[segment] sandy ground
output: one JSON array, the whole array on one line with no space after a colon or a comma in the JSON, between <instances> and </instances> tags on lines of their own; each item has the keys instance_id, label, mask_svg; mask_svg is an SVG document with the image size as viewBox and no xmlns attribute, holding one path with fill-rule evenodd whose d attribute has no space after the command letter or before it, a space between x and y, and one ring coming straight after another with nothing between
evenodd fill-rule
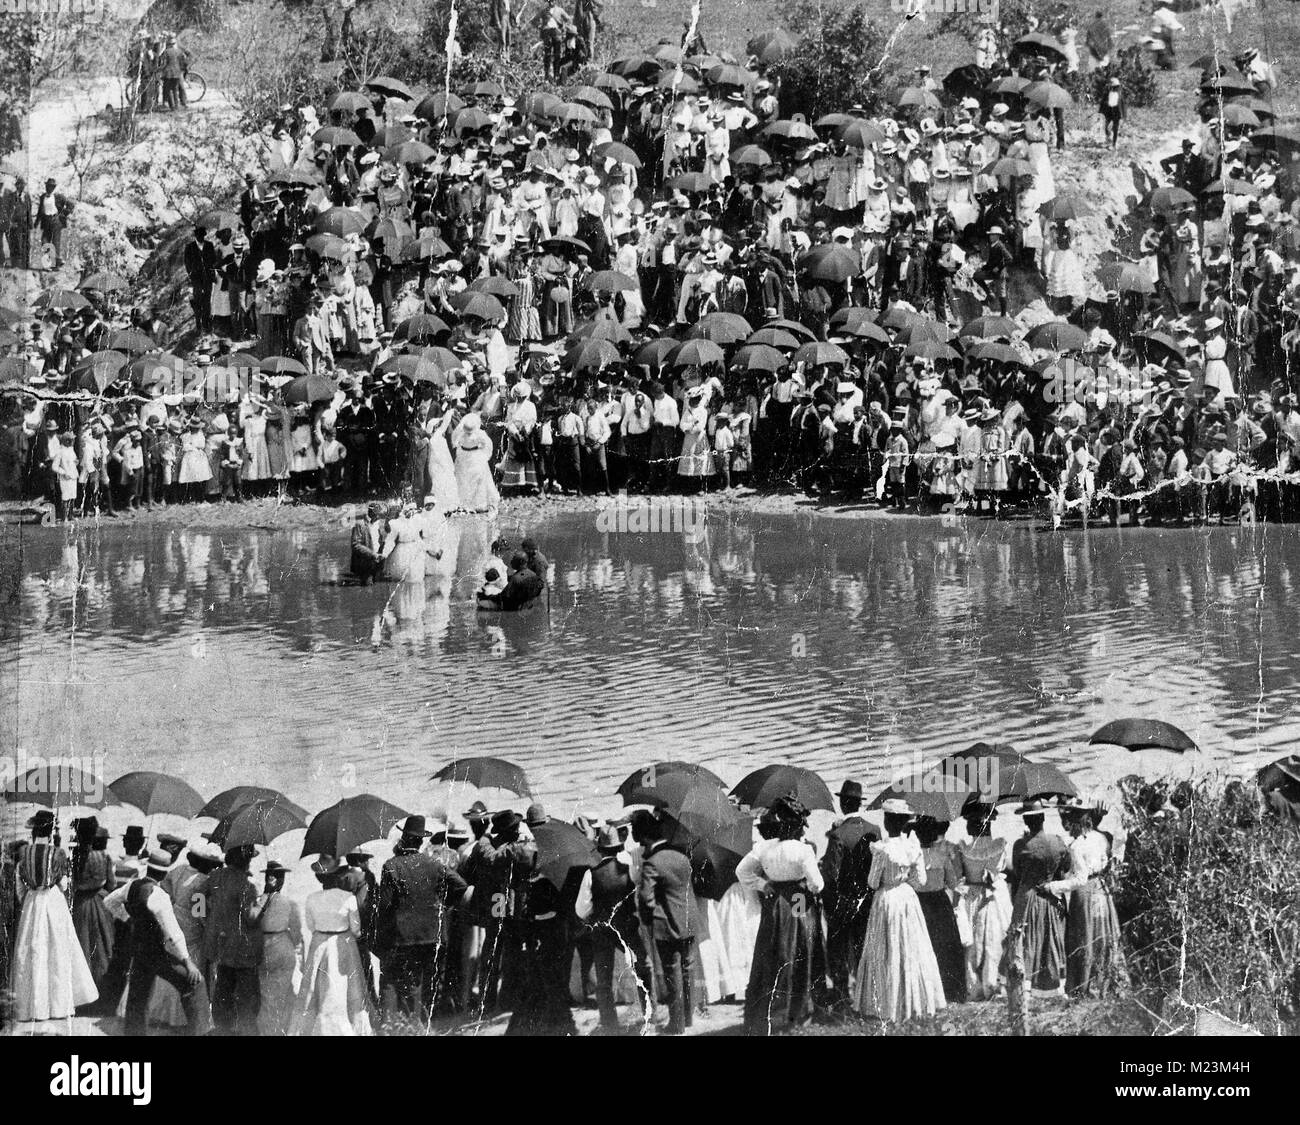
<instances>
[{"instance_id":1,"label":"sandy ground","mask_svg":"<svg viewBox=\"0 0 1300 1125\"><path fill-rule=\"evenodd\" d=\"M853 1017L822 1019L792 1033L800 1037L849 1036L1007 1036L1011 1030L1004 1000L955 1005L933 1018L891 1027ZM1141 1006L1127 999L1068 1001L1061 995L1036 994L1031 998L1029 1024L1031 1035L1145 1035L1150 1033ZM121 1022L115 1018L74 1017L70 1020L20 1024L10 1033L16 1035L113 1037L121 1034ZM719 1003L697 1013L688 1037L743 1035L743 1004ZM484 1021L437 1020L428 1030L428 1035L504 1036L510 1016L503 1015ZM650 1029L633 1022L631 1007L619 1008L623 1024L621 1035L659 1035L666 1016L660 1013ZM572 1010L579 1036L601 1034L594 1004ZM153 1034L169 1034L156 1028Z\"/></svg>"}]
</instances>

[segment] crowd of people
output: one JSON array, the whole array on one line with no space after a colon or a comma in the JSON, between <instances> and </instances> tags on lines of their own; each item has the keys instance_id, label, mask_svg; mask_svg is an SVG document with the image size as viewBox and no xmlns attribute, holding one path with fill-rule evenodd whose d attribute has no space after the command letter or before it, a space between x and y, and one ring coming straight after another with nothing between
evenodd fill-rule
<instances>
[{"instance_id":1,"label":"crowd of people","mask_svg":"<svg viewBox=\"0 0 1300 1125\"><path fill-rule=\"evenodd\" d=\"M948 1005L1002 996L1013 963L1030 989L1077 998L1113 995L1127 980L1112 889L1112 833L1098 830L1108 810L1079 799L1004 805L1023 819L1023 836L994 836L995 805L967 802L962 835L896 797L868 815L861 784L850 780L837 793L840 813L822 841L811 838L808 809L792 795L775 797L768 808L739 808L752 847L742 856L686 833L670 810L634 808L621 817L559 823L538 804L492 811L480 801L443 819L410 814L396 826L393 854L375 871L365 847L310 862L319 889L301 898L284 890L290 869L249 845L217 846L218 830L187 836L129 826L118 846L94 816L74 820L71 853L63 849L55 813L42 809L29 821L30 837L7 846L0 890L14 1021L55 1020L77 1015L120 1018L128 1035L156 1026L194 1034L370 1034L455 1026L510 1012L507 1033L574 1034L574 1006L597 1008L600 1032L683 1034L711 1003L741 1004L746 1034L779 1034L819 1017L897 1022L933 1016ZM1134 781L1128 816L1181 815L1163 788ZM1057 816L1069 839L1044 825Z\"/></svg>"},{"instance_id":2,"label":"crowd of people","mask_svg":"<svg viewBox=\"0 0 1300 1125\"><path fill-rule=\"evenodd\" d=\"M1088 277L1074 240L1088 203L1057 187L1052 158L1066 143L1066 76L1079 52L1037 32L938 81L921 65L889 110L847 106L811 121L784 115L781 81L765 63L780 35L758 36L745 68L708 54L689 28L681 44L663 42L564 94L510 94L495 81L419 97L394 78L285 109L268 127L271 173L248 179L235 208L202 216L183 252L197 336L187 358L156 350L155 326L115 279L92 278L77 295L48 298L40 321L2 337L27 376L8 392L0 475L7 489L59 499L67 513L292 490L305 495L437 494L445 509L491 507L499 490L555 494L795 486L824 501L1003 514L1049 502L1056 513L1162 523L1296 516L1295 458L1300 432L1289 367L1297 335L1296 137L1267 123L1274 70L1255 50L1207 66L1186 138L1146 203L1140 260L1106 260ZM1104 14L1087 27L1087 62L1104 116L1124 101ZM458 496L463 461L473 482Z\"/></svg>"}]
</instances>

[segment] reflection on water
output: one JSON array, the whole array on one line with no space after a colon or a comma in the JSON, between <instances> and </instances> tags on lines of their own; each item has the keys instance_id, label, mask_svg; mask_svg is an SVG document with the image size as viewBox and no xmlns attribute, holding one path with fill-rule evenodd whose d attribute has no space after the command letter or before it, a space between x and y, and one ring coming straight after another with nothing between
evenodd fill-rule
<instances>
[{"instance_id":1,"label":"reflection on water","mask_svg":"<svg viewBox=\"0 0 1300 1125\"><path fill-rule=\"evenodd\" d=\"M1082 741L1107 718L1135 712L1171 719L1237 768L1292 747L1300 638L1292 580L1297 528L1056 535L985 523L943 530L933 521L836 521L797 516L713 515L706 536L602 534L593 516L568 513L529 527L553 562L549 604L515 616L476 614L473 599L495 529L480 521L455 521L424 585L339 586L347 567L347 532L197 532L148 527L82 528L70 543L55 529L9 529L6 540L22 554L6 571L0 631L0 747L38 753L105 753L111 775L142 767L174 771L207 793L241 781L276 785L312 809L360 789L422 808L430 772L454 755L496 753L525 763L540 799L561 813L610 807L609 791L634 767L656 757L701 760L729 780L774 759L818 767L834 787L844 775L882 782L897 753L921 752L927 761L979 738L1014 742L1073 768L1092 760Z\"/></svg>"}]
</instances>

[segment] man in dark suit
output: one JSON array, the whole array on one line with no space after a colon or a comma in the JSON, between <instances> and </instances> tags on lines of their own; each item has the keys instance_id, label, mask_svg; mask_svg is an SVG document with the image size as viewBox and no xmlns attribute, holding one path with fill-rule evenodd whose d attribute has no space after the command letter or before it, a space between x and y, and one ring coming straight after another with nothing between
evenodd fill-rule
<instances>
[{"instance_id":1,"label":"man in dark suit","mask_svg":"<svg viewBox=\"0 0 1300 1125\"><path fill-rule=\"evenodd\" d=\"M690 859L681 852L669 847L663 837L662 827L652 815L643 813L634 817L632 827L633 838L644 847L638 901L641 920L649 928L659 953L665 980L669 1018L664 1034L681 1035L692 1024L691 965L696 937L703 923L697 921Z\"/></svg>"},{"instance_id":2,"label":"man in dark suit","mask_svg":"<svg viewBox=\"0 0 1300 1125\"><path fill-rule=\"evenodd\" d=\"M380 551L382 539L377 523L371 518L371 513L368 506L367 509L357 511L350 541L350 568L353 575L364 585L371 585L376 577L382 569L383 561Z\"/></svg>"},{"instance_id":3,"label":"man in dark suit","mask_svg":"<svg viewBox=\"0 0 1300 1125\"><path fill-rule=\"evenodd\" d=\"M870 863L869 843L880 840L878 831L867 822L861 812L862 788L859 782L846 779L837 795L844 818L828 832L826 852L820 864L824 880L823 902L827 924L827 953L833 1003L847 1003L850 997L850 977L856 970L867 928L870 893L867 882Z\"/></svg>"},{"instance_id":4,"label":"man in dark suit","mask_svg":"<svg viewBox=\"0 0 1300 1125\"><path fill-rule=\"evenodd\" d=\"M382 868L375 928L375 949L381 960L381 991L392 985L399 1014L429 1020L438 999L437 990L447 943L448 911L463 899L467 889L466 881L441 858L420 852L424 841L430 836L424 816L408 816L401 828L401 837L393 856Z\"/></svg>"},{"instance_id":5,"label":"man in dark suit","mask_svg":"<svg viewBox=\"0 0 1300 1125\"><path fill-rule=\"evenodd\" d=\"M186 244L183 261L191 289L191 305L195 315L196 327L200 334L205 334L211 330L211 295L215 277L215 251L208 241L206 228L200 225L195 227L193 239Z\"/></svg>"}]
</instances>

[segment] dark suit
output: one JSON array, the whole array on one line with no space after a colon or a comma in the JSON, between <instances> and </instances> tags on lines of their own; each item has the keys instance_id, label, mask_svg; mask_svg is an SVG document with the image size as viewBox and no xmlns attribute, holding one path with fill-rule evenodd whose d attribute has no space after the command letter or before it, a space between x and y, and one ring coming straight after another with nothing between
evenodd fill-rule
<instances>
[{"instance_id":1,"label":"dark suit","mask_svg":"<svg viewBox=\"0 0 1300 1125\"><path fill-rule=\"evenodd\" d=\"M867 880L870 867L870 844L879 840L879 833L857 813L849 815L827 834L827 849L820 865L825 884L822 897L827 921L827 953L834 1000L847 1000L850 995L850 978L856 971L866 933L870 904L870 893Z\"/></svg>"},{"instance_id":2,"label":"dark suit","mask_svg":"<svg viewBox=\"0 0 1300 1125\"><path fill-rule=\"evenodd\" d=\"M358 578L367 583L371 583L383 567L383 560L373 546L371 529L373 525L367 520L354 523L351 537L350 570Z\"/></svg>"},{"instance_id":3,"label":"dark suit","mask_svg":"<svg viewBox=\"0 0 1300 1125\"><path fill-rule=\"evenodd\" d=\"M426 1018L434 1010L446 948L450 908L460 901L467 888L466 881L441 858L400 848L382 868L376 917L374 947L381 959L382 987L392 984L399 1013Z\"/></svg>"},{"instance_id":4,"label":"dark suit","mask_svg":"<svg viewBox=\"0 0 1300 1125\"><path fill-rule=\"evenodd\" d=\"M699 929L690 860L682 853L656 841L643 858L638 904L641 918L650 930L657 947L664 975L670 1016L667 1030L668 1034L680 1034L692 1023L691 984L691 962L696 935Z\"/></svg>"},{"instance_id":5,"label":"dark suit","mask_svg":"<svg viewBox=\"0 0 1300 1125\"><path fill-rule=\"evenodd\" d=\"M191 304L195 315L197 328L202 334L211 328L211 293L215 278L215 251L209 243L192 240L184 247L184 265L191 288Z\"/></svg>"}]
</instances>

